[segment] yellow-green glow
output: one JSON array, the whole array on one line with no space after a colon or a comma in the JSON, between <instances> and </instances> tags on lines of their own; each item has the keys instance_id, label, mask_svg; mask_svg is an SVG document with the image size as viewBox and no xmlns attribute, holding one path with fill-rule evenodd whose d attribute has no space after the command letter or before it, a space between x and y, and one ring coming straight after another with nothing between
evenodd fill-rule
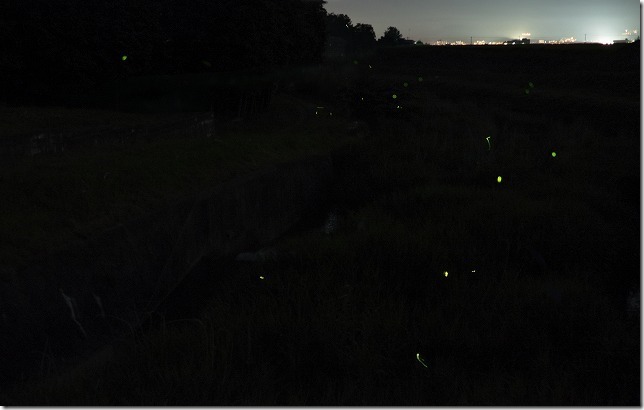
<instances>
[{"instance_id":1,"label":"yellow-green glow","mask_svg":"<svg viewBox=\"0 0 644 410\"><path fill-rule=\"evenodd\" d=\"M445 277L448 277L449 274L448 271L445 271L444 274Z\"/></svg>"},{"instance_id":2,"label":"yellow-green glow","mask_svg":"<svg viewBox=\"0 0 644 410\"><path fill-rule=\"evenodd\" d=\"M470 272L474 273L476 272L476 271L475 269Z\"/></svg>"},{"instance_id":3,"label":"yellow-green glow","mask_svg":"<svg viewBox=\"0 0 644 410\"><path fill-rule=\"evenodd\" d=\"M529 94L530 92L530 90L529 89L525 89L525 94Z\"/></svg>"},{"instance_id":4,"label":"yellow-green glow","mask_svg":"<svg viewBox=\"0 0 644 410\"><path fill-rule=\"evenodd\" d=\"M500 176L497 177L497 182L500 183L502 182L502 177Z\"/></svg>"},{"instance_id":5,"label":"yellow-green glow","mask_svg":"<svg viewBox=\"0 0 644 410\"><path fill-rule=\"evenodd\" d=\"M124 55L121 57L122 61L126 61L128 57L127 55Z\"/></svg>"},{"instance_id":6,"label":"yellow-green glow","mask_svg":"<svg viewBox=\"0 0 644 410\"><path fill-rule=\"evenodd\" d=\"M364 101L364 99L365 98L361 97L361 101Z\"/></svg>"},{"instance_id":7,"label":"yellow-green glow","mask_svg":"<svg viewBox=\"0 0 644 410\"><path fill-rule=\"evenodd\" d=\"M421 353L417 353L417 355L416 356L418 361L426 368L428 367L425 362L424 358L419 354Z\"/></svg>"},{"instance_id":8,"label":"yellow-green glow","mask_svg":"<svg viewBox=\"0 0 644 410\"><path fill-rule=\"evenodd\" d=\"M418 77L418 81L421 82L423 82L423 77Z\"/></svg>"},{"instance_id":9,"label":"yellow-green glow","mask_svg":"<svg viewBox=\"0 0 644 410\"><path fill-rule=\"evenodd\" d=\"M404 82L403 86L406 87L408 87L409 84L406 82Z\"/></svg>"},{"instance_id":10,"label":"yellow-green glow","mask_svg":"<svg viewBox=\"0 0 644 410\"><path fill-rule=\"evenodd\" d=\"M491 136L487 136L489 137L486 137L486 139L488 143L488 150L491 150L491 144L490 142Z\"/></svg>"},{"instance_id":11,"label":"yellow-green glow","mask_svg":"<svg viewBox=\"0 0 644 410\"><path fill-rule=\"evenodd\" d=\"M557 156L556 152L552 152L551 154L553 158Z\"/></svg>"},{"instance_id":12,"label":"yellow-green glow","mask_svg":"<svg viewBox=\"0 0 644 410\"><path fill-rule=\"evenodd\" d=\"M372 67L373 66L369 65L369 68L372 69Z\"/></svg>"},{"instance_id":13,"label":"yellow-green glow","mask_svg":"<svg viewBox=\"0 0 644 410\"><path fill-rule=\"evenodd\" d=\"M397 108L398 109L402 109L402 107L398 105Z\"/></svg>"},{"instance_id":14,"label":"yellow-green glow","mask_svg":"<svg viewBox=\"0 0 644 410\"><path fill-rule=\"evenodd\" d=\"M263 276L259 276L260 279L263 280L266 278Z\"/></svg>"},{"instance_id":15,"label":"yellow-green glow","mask_svg":"<svg viewBox=\"0 0 644 410\"><path fill-rule=\"evenodd\" d=\"M534 88L534 84L531 82L528 83L528 84L530 88Z\"/></svg>"},{"instance_id":16,"label":"yellow-green glow","mask_svg":"<svg viewBox=\"0 0 644 410\"><path fill-rule=\"evenodd\" d=\"M393 99L397 99L398 98L396 94L393 94L392 97Z\"/></svg>"}]
</instances>

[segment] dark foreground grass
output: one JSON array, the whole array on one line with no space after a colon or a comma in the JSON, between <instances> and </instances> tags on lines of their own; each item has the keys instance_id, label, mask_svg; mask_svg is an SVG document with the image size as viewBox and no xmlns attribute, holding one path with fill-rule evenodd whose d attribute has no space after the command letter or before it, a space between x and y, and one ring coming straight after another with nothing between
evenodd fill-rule
<instances>
[{"instance_id":1,"label":"dark foreground grass","mask_svg":"<svg viewBox=\"0 0 644 410\"><path fill-rule=\"evenodd\" d=\"M71 371L51 370L48 377L7 390L3 402L15 404L96 405L525 405L640 405L640 310L628 311L627 291L639 289L639 169L637 129L611 136L590 117L576 114L574 119L544 104L529 117L504 105L486 104L473 95L463 103L440 98L428 86L417 84L416 95L405 104L413 113L405 116L382 105L372 136L343 164L335 191L338 230L327 235L321 229L292 235L275 244L284 259L253 264L205 266L220 278L192 316L175 320L171 314L132 332L132 337L114 345L107 357ZM401 79L395 71L381 76L392 83ZM492 93L484 98L496 102L501 95Z\"/></svg>"},{"instance_id":2,"label":"dark foreground grass","mask_svg":"<svg viewBox=\"0 0 644 410\"><path fill-rule=\"evenodd\" d=\"M477 201L489 205L487 213L478 205L478 215L464 215L459 207L445 207L440 218L418 218L414 221L401 221L381 205L371 205L341 218L340 230L328 236L319 230L288 239L277 246L297 256L287 261L241 266L220 282L199 318L190 320L159 321L120 344L109 361L36 384L4 402L28 404L131 405L593 405L633 405L639 402L639 320L631 318L605 295L602 288L580 271L529 273L534 261L513 255L495 255L498 264L486 257L464 256L476 241L466 225L474 219L499 217L492 210L509 199L501 195ZM477 195L468 190L434 187L448 205ZM488 240L501 246L505 233L492 231Z\"/></svg>"},{"instance_id":3,"label":"dark foreground grass","mask_svg":"<svg viewBox=\"0 0 644 410\"><path fill-rule=\"evenodd\" d=\"M101 144L98 148L91 145L63 152L7 159L0 168L0 257L7 269L20 267L44 252L52 252L61 244L91 236L116 224L144 215L157 208L202 191L218 183L274 163L284 162L314 154L322 154L350 141L343 119L316 118L313 105L282 94L259 119L246 123L216 123L212 135L192 135L190 130L171 130L171 135L155 135L142 142ZM23 124L30 115L34 116L31 130L38 130L50 123L56 129L101 128L106 122L121 127L144 127L159 120L156 126L165 124L156 115L141 115L82 110L32 108L24 109L8 108L4 111L20 111ZM169 115L165 122L177 116Z\"/></svg>"}]
</instances>

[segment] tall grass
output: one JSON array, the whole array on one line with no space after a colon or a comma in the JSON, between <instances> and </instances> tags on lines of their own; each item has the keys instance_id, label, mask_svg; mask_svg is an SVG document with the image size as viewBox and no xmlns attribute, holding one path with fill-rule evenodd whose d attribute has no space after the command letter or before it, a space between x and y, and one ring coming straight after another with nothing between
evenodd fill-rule
<instances>
[{"instance_id":1,"label":"tall grass","mask_svg":"<svg viewBox=\"0 0 644 410\"><path fill-rule=\"evenodd\" d=\"M505 106L490 105L474 97L464 103L438 98L428 84L417 85L415 100L409 100L410 117L402 117L388 105L376 105L377 125L349 159L336 165L340 171L332 198L339 207L338 230L330 234L321 229L292 234L274 245L289 257L283 260L239 264L223 273L216 263L209 268L221 278L209 299L199 302L196 318L188 320L159 319L116 348L113 357L90 368L16 387L7 393L4 402L17 404L144 405L631 405L640 404L640 322L626 313L625 290L639 286L638 257L637 204L614 183L622 178L638 181L638 161L619 150L634 144L630 136L614 136L609 147L602 142L609 138L586 117L573 122L551 110L525 117ZM389 73L385 81L400 82L399 73Z\"/></svg>"}]
</instances>

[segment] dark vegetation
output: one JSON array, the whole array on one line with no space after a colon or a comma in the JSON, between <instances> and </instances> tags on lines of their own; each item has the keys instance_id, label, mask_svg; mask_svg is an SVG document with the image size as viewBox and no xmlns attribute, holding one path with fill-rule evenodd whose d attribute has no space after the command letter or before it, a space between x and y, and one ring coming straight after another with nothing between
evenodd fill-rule
<instances>
[{"instance_id":1,"label":"dark vegetation","mask_svg":"<svg viewBox=\"0 0 644 410\"><path fill-rule=\"evenodd\" d=\"M370 52L346 51L358 29L336 16L336 38L344 38L343 49L317 71L300 70L289 92L310 97L338 117L365 120L372 133L337 163L338 175L331 198L337 223L336 231L300 230L274 244L277 259L253 263L216 260L205 263L197 270L209 278L200 295L179 295L145 325L92 361L70 370L44 353L40 379L16 385L0 394L2 402L13 404L108 405L640 405L640 309L628 307L628 295L640 290L640 141L639 44L623 46L436 47L372 48Z\"/></svg>"},{"instance_id":2,"label":"dark vegetation","mask_svg":"<svg viewBox=\"0 0 644 410\"><path fill-rule=\"evenodd\" d=\"M2 78L0 99L13 103L87 103L88 94L94 95L97 87L129 78L182 74L232 72L252 70L262 72L274 67L319 62L324 45L324 10L321 1L269 0L259 2L250 0L216 1L195 0L187 3L173 0L95 1L66 0L57 2L28 0L4 2L0 19L4 49L0 62Z\"/></svg>"}]
</instances>

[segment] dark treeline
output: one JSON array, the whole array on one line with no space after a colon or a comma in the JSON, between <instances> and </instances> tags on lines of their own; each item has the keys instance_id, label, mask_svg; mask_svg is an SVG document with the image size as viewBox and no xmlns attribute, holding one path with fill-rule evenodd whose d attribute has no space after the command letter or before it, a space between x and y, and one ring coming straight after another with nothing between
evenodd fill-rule
<instances>
[{"instance_id":1,"label":"dark treeline","mask_svg":"<svg viewBox=\"0 0 644 410\"><path fill-rule=\"evenodd\" d=\"M374 30L372 26L368 24L359 23L354 26L349 16L342 14L335 14L331 13L326 16L327 52L332 56L340 56L357 55L372 52L376 46L376 38Z\"/></svg>"},{"instance_id":2,"label":"dark treeline","mask_svg":"<svg viewBox=\"0 0 644 410\"><path fill-rule=\"evenodd\" d=\"M297 64L308 64L321 61L326 35L324 0L122 0L99 1L77 0L0 0L0 100L19 102L41 100L47 96L92 90L96 85L135 76L168 75L207 72L225 72L245 70L263 70Z\"/></svg>"}]
</instances>

